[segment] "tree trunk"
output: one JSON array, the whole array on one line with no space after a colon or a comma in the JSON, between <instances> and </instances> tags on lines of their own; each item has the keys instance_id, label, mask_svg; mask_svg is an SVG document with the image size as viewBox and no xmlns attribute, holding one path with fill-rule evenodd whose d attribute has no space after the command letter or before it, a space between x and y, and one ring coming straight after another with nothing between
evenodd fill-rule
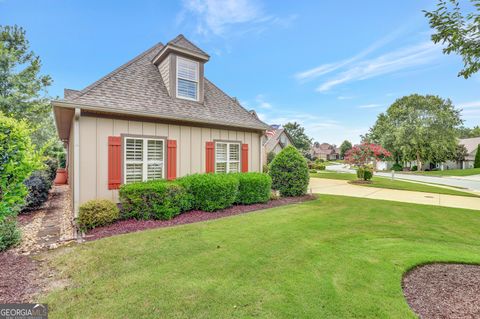
<instances>
[{"instance_id":1,"label":"tree trunk","mask_svg":"<svg viewBox=\"0 0 480 319\"><path fill-rule=\"evenodd\" d=\"M422 164L420 156L421 155L417 152L416 156L417 160L416 158L417 164L417 169L418 171L422 171Z\"/></svg>"}]
</instances>

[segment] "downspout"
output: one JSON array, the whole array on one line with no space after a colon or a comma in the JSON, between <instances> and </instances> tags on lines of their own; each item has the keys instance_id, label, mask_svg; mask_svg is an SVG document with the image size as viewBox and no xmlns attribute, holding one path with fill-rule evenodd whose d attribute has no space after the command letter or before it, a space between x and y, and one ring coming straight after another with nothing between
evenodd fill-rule
<instances>
[{"instance_id":1,"label":"downspout","mask_svg":"<svg viewBox=\"0 0 480 319\"><path fill-rule=\"evenodd\" d=\"M77 220L79 212L80 186L80 143L79 139L80 129L80 123L79 123L81 111L80 108L75 108L74 123L74 134L73 163L73 169L74 173L73 184L73 201L74 219L74 223L76 232L76 236L77 240L81 240L82 236L77 226Z\"/></svg>"}]
</instances>

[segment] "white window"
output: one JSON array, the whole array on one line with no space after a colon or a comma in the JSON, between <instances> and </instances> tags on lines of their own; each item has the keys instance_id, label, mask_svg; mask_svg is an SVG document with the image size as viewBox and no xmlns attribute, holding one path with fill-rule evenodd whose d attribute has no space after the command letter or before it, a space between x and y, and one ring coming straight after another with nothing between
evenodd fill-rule
<instances>
[{"instance_id":1,"label":"white window","mask_svg":"<svg viewBox=\"0 0 480 319\"><path fill-rule=\"evenodd\" d=\"M164 140L159 139L126 137L124 140L125 149L124 147L124 182L125 184L150 180L164 179Z\"/></svg>"},{"instance_id":2,"label":"white window","mask_svg":"<svg viewBox=\"0 0 480 319\"><path fill-rule=\"evenodd\" d=\"M195 61L190 60L179 57L177 57L177 97L187 99L198 101L198 93L199 71L199 63Z\"/></svg>"},{"instance_id":3,"label":"white window","mask_svg":"<svg viewBox=\"0 0 480 319\"><path fill-rule=\"evenodd\" d=\"M240 144L238 143L217 142L215 146L215 173L233 173L240 172Z\"/></svg>"}]
</instances>

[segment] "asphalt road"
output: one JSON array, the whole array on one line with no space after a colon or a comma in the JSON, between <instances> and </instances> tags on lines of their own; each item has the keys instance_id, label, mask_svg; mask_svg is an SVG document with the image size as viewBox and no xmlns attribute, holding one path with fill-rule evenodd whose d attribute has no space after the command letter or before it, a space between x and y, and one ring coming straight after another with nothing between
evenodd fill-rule
<instances>
[{"instance_id":1,"label":"asphalt road","mask_svg":"<svg viewBox=\"0 0 480 319\"><path fill-rule=\"evenodd\" d=\"M480 192L480 179L478 175L476 175L469 177L443 177L427 176L408 174L403 174L395 171L395 179L409 180L414 181L428 183L445 185L449 186L465 188L471 190ZM329 165L325 169L332 171L355 173L355 170L350 169L347 165ZM385 177L391 177L391 173L376 172L375 175Z\"/></svg>"}]
</instances>

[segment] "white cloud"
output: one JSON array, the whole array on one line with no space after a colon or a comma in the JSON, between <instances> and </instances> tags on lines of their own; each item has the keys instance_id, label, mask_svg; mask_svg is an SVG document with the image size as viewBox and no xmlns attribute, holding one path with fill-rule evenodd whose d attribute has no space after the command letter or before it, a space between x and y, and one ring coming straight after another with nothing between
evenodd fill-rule
<instances>
[{"instance_id":1,"label":"white cloud","mask_svg":"<svg viewBox=\"0 0 480 319\"><path fill-rule=\"evenodd\" d=\"M379 104L371 103L373 104L369 104L359 105L358 108L364 109L373 108L377 108L383 106L383 104Z\"/></svg>"},{"instance_id":2,"label":"white cloud","mask_svg":"<svg viewBox=\"0 0 480 319\"><path fill-rule=\"evenodd\" d=\"M266 101L265 100L265 96L262 94L258 94L255 100L256 104L259 108L266 109L271 109L273 108L272 104Z\"/></svg>"},{"instance_id":3,"label":"white cloud","mask_svg":"<svg viewBox=\"0 0 480 319\"><path fill-rule=\"evenodd\" d=\"M286 17L280 17L272 15L266 15L263 11L261 6L256 1L248 0L183 0L183 10L178 14L177 21L178 24L188 21L188 14L192 14L196 24L195 29L198 34L209 35L223 36L235 26L235 32L240 34L253 31L260 32L264 30L266 25L280 26L285 28L290 26L297 17L297 15L293 14ZM243 24L246 28L241 30L237 27Z\"/></svg>"},{"instance_id":4,"label":"white cloud","mask_svg":"<svg viewBox=\"0 0 480 319\"><path fill-rule=\"evenodd\" d=\"M430 41L427 41L414 46L406 47L384 54L372 59L360 61L357 62L349 68L342 72L336 77L326 81L316 88L317 92L326 92L330 90L334 87L344 83L363 80L383 75L390 74L413 67L429 63L436 59L441 53L437 46Z\"/></svg>"},{"instance_id":5,"label":"white cloud","mask_svg":"<svg viewBox=\"0 0 480 319\"><path fill-rule=\"evenodd\" d=\"M352 96L338 96L337 99L340 100L349 100L355 98Z\"/></svg>"},{"instance_id":6,"label":"white cloud","mask_svg":"<svg viewBox=\"0 0 480 319\"><path fill-rule=\"evenodd\" d=\"M458 107L463 108L480 108L480 100L478 101L474 101L462 103L458 104Z\"/></svg>"}]
</instances>

